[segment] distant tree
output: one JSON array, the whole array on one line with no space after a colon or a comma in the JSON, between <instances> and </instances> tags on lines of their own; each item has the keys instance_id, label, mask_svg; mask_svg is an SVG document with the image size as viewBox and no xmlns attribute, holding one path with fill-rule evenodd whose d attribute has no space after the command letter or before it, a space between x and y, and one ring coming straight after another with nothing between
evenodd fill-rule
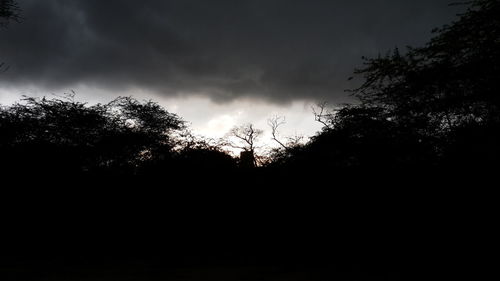
<instances>
[{"instance_id":1,"label":"distant tree","mask_svg":"<svg viewBox=\"0 0 500 281\"><path fill-rule=\"evenodd\" d=\"M314 116L315 121L320 123L322 124L324 128L331 128L333 119L334 119L335 113L335 112L327 107L328 103L324 102L321 102L316 104L316 106L312 106L312 109Z\"/></svg>"},{"instance_id":2,"label":"distant tree","mask_svg":"<svg viewBox=\"0 0 500 281\"><path fill-rule=\"evenodd\" d=\"M237 161L227 152L222 149L218 146L208 146L203 144L182 149L177 155L176 162L180 167L183 167L187 170L198 172L198 173L207 171L212 172L218 172L222 174L237 168Z\"/></svg>"},{"instance_id":3,"label":"distant tree","mask_svg":"<svg viewBox=\"0 0 500 281\"><path fill-rule=\"evenodd\" d=\"M176 171L178 172L187 171L201 175L208 173L225 173L237 168L237 160L231 156L228 151L224 150L224 143L214 140L194 135L188 128L175 132L174 145L174 149L169 148L165 151L156 151L151 154L151 158L140 168L140 173L145 174L155 174L160 175L170 171Z\"/></svg>"},{"instance_id":4,"label":"distant tree","mask_svg":"<svg viewBox=\"0 0 500 281\"><path fill-rule=\"evenodd\" d=\"M230 141L230 145L234 148L238 148L243 150L240 154L240 165L247 167L254 167L258 165L258 160L255 152L257 140L258 140L264 131L255 128L253 124L246 124L244 125L235 127L229 131L229 137L233 138L237 141Z\"/></svg>"},{"instance_id":5,"label":"distant tree","mask_svg":"<svg viewBox=\"0 0 500 281\"><path fill-rule=\"evenodd\" d=\"M283 149L287 150L288 146L278 137L278 129L280 126L285 124L285 118L281 116L276 116L268 120L268 124L271 129L271 131L272 139Z\"/></svg>"},{"instance_id":6,"label":"distant tree","mask_svg":"<svg viewBox=\"0 0 500 281\"><path fill-rule=\"evenodd\" d=\"M285 117L281 116L275 116L267 120L268 124L271 130L271 139L278 144L278 147L272 148L268 153L266 164L267 167L276 167L286 165L286 162L295 156L303 149L304 145L304 136L300 135L296 135L287 137L280 137L279 131L279 127L285 124Z\"/></svg>"}]
</instances>

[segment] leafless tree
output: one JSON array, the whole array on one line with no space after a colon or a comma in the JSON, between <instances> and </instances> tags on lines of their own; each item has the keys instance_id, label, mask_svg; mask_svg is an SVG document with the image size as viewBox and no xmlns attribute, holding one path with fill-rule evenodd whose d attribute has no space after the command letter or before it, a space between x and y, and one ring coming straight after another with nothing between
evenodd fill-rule
<instances>
[{"instance_id":1,"label":"leafless tree","mask_svg":"<svg viewBox=\"0 0 500 281\"><path fill-rule=\"evenodd\" d=\"M331 110L327 109L328 103L326 102L321 102L316 104L316 106L312 106L312 110L316 121L322 124L326 128L331 128L332 126L331 120L332 121L334 117L334 112Z\"/></svg>"},{"instance_id":2,"label":"leafless tree","mask_svg":"<svg viewBox=\"0 0 500 281\"><path fill-rule=\"evenodd\" d=\"M248 151L254 151L255 149L257 139L262 135L263 131L255 128L253 124L246 124L244 125L235 127L230 131L230 135L238 140L238 143L235 144L233 141L232 145L233 147L242 149Z\"/></svg>"},{"instance_id":3,"label":"leafless tree","mask_svg":"<svg viewBox=\"0 0 500 281\"><path fill-rule=\"evenodd\" d=\"M304 135L299 134L295 134L295 135L291 137L287 137L288 143L287 141L287 146L290 147L295 147L299 145L304 144L304 139L305 139Z\"/></svg>"},{"instance_id":4,"label":"leafless tree","mask_svg":"<svg viewBox=\"0 0 500 281\"><path fill-rule=\"evenodd\" d=\"M271 130L272 139L283 148L285 149L289 149L288 148L282 141L281 142L278 136L278 128L286 123L285 121L285 117L281 116L274 116L273 118L269 119L268 120L268 125L270 126Z\"/></svg>"},{"instance_id":5,"label":"leafless tree","mask_svg":"<svg viewBox=\"0 0 500 281\"><path fill-rule=\"evenodd\" d=\"M229 133L229 137L236 139L236 142L230 140L229 145L234 148L244 149L239 158L245 158L245 161L251 161L253 166L258 166L258 157L255 156L256 143L259 137L262 135L263 131L259 129L255 128L253 124L245 124L245 125L234 127Z\"/></svg>"}]
</instances>

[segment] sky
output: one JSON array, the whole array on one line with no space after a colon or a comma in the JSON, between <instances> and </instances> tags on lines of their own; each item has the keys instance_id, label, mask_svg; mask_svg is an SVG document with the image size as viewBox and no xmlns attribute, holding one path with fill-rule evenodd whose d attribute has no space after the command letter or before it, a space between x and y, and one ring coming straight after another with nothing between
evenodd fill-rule
<instances>
[{"instance_id":1,"label":"sky","mask_svg":"<svg viewBox=\"0 0 500 281\"><path fill-rule=\"evenodd\" d=\"M21 23L13 23L0 31L0 61L8 65L8 70L0 72L0 103L6 105L18 100L22 95L35 96L61 95L75 90L77 99L91 103L108 102L119 96L133 96L139 99L152 99L189 122L195 133L211 137L223 137L232 126L251 123L262 129L267 129L267 119L277 116L285 116L287 123L280 128L283 136L301 135L310 136L322 127L315 120L310 107L319 102L327 102L332 106L355 101L344 91L356 86L359 80L348 80L355 68L362 66L362 56L372 57L396 47L421 46L431 37L431 30L455 19L460 7L449 7L450 0L186 0L18 0L23 19ZM263 139L270 139L268 130Z\"/></svg>"}]
</instances>

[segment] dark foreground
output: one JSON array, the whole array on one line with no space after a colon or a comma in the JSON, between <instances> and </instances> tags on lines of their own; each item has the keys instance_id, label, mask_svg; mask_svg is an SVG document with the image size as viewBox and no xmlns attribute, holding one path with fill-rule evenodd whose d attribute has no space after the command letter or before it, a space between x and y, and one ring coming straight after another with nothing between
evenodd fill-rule
<instances>
[{"instance_id":1,"label":"dark foreground","mask_svg":"<svg viewBox=\"0 0 500 281\"><path fill-rule=\"evenodd\" d=\"M249 171L223 177L214 174L178 175L172 179L130 177L112 178L23 178L16 184L7 184L2 197L3 204L0 261L0 280L163 280L224 281L253 280L269 281L378 280L411 280L446 279L452 276L478 276L489 260L480 254L483 249L494 249L489 239L494 234L491 217L495 208L488 193L486 178L456 176L452 179L443 173L438 177L402 173L389 179L380 173L348 173L332 175L326 178L275 173Z\"/></svg>"}]
</instances>

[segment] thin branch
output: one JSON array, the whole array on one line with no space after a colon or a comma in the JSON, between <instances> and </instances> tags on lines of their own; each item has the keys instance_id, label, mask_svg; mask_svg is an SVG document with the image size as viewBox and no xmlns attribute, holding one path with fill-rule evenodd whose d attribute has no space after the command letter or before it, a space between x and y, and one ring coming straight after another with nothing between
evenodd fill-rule
<instances>
[{"instance_id":1,"label":"thin branch","mask_svg":"<svg viewBox=\"0 0 500 281\"><path fill-rule=\"evenodd\" d=\"M312 106L312 110L314 115L315 121L316 121L324 125L325 127L330 128L330 125L328 121L330 119L331 115L330 113L325 113L327 104L327 102L320 102L322 103L318 103L316 106Z\"/></svg>"},{"instance_id":2,"label":"thin branch","mask_svg":"<svg viewBox=\"0 0 500 281\"><path fill-rule=\"evenodd\" d=\"M282 147L286 150L290 149L283 143L278 139L278 127L286 123L285 121L285 117L281 116L276 116L268 120L268 125L270 126L271 130L272 139Z\"/></svg>"}]
</instances>

